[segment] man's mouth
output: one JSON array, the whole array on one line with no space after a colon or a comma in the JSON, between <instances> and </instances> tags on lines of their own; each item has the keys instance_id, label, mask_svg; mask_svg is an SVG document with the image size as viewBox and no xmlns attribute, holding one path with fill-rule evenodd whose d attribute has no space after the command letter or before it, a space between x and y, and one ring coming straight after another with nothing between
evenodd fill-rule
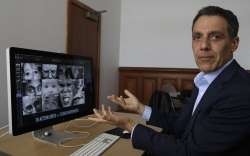
<instances>
[{"instance_id":1,"label":"man's mouth","mask_svg":"<svg viewBox=\"0 0 250 156\"><path fill-rule=\"evenodd\" d=\"M213 59L213 56L201 56L203 57L198 57L198 60L203 61L209 61Z\"/></svg>"}]
</instances>

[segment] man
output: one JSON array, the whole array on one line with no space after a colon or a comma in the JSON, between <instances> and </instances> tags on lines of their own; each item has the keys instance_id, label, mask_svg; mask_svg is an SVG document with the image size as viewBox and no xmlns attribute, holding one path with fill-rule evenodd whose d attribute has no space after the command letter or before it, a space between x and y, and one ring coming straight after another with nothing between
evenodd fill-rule
<instances>
[{"instance_id":1,"label":"man","mask_svg":"<svg viewBox=\"0 0 250 156\"><path fill-rule=\"evenodd\" d=\"M231 11L213 6L209 6L200 10L193 21L192 32L192 47L196 63L201 72L195 77L194 82L195 86L191 97L184 107L179 116L173 113L161 113L144 105L133 95L125 89L125 93L129 98L118 97L113 95L107 98L118 104L127 110L133 111L140 114L152 124L156 125L168 130L171 135L162 134L155 131L142 125L134 123L131 119L115 115L110 109L105 110L103 106L101 111L94 110L96 117L91 119L100 122L113 124L132 132L131 138L133 147L144 150L150 155L179 156L250 156L250 76L233 58L233 54L236 50L239 44L238 31L238 22L237 18Z\"/></svg>"}]
</instances>

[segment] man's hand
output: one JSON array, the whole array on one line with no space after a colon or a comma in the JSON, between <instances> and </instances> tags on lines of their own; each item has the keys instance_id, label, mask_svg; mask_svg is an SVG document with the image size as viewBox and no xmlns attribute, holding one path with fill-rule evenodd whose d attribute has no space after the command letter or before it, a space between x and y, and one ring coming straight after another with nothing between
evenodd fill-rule
<instances>
[{"instance_id":1,"label":"man's hand","mask_svg":"<svg viewBox=\"0 0 250 156\"><path fill-rule=\"evenodd\" d=\"M129 97L127 98L123 98L121 95L120 97L113 95L107 97L109 100L117 104L123 108L125 110L137 113L141 115L143 114L145 107L132 93L127 90L124 90L124 93Z\"/></svg>"},{"instance_id":2,"label":"man's hand","mask_svg":"<svg viewBox=\"0 0 250 156\"><path fill-rule=\"evenodd\" d=\"M132 132L133 127L137 124L132 120L126 117L116 115L112 112L110 107L106 110L104 106L105 105L102 105L101 110L97 111L99 110L94 109L95 117L88 117L88 119L96 122L103 123L111 124L126 130L130 132Z\"/></svg>"}]
</instances>

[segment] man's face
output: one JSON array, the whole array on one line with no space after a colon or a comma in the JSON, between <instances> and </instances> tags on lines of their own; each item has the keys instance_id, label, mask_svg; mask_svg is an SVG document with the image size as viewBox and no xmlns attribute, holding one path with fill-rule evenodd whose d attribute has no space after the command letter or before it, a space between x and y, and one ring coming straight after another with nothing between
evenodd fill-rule
<instances>
[{"instance_id":1,"label":"man's face","mask_svg":"<svg viewBox=\"0 0 250 156\"><path fill-rule=\"evenodd\" d=\"M239 40L237 39L239 38L232 38L229 36L228 29L228 25L226 21L223 17L217 16L202 16L198 18L193 27L192 36L192 46L195 59L197 65L201 71L205 72L205 73L214 71L222 66L233 57L233 52L237 49Z\"/></svg>"},{"instance_id":2,"label":"man's face","mask_svg":"<svg viewBox=\"0 0 250 156\"><path fill-rule=\"evenodd\" d=\"M36 65L32 63L25 63L24 66L23 71L24 69L24 80L29 80L29 81L33 80L37 80L41 79L41 75L38 69L38 65Z\"/></svg>"},{"instance_id":3,"label":"man's face","mask_svg":"<svg viewBox=\"0 0 250 156\"><path fill-rule=\"evenodd\" d=\"M57 70L57 65L49 64L46 64L42 65L42 70L43 78L50 79L55 79L56 78Z\"/></svg>"},{"instance_id":4,"label":"man's face","mask_svg":"<svg viewBox=\"0 0 250 156\"><path fill-rule=\"evenodd\" d=\"M58 81L60 88L60 100L62 104L63 107L67 107L72 105L73 97L73 93L74 83L72 79L63 79L65 80L60 80Z\"/></svg>"}]
</instances>

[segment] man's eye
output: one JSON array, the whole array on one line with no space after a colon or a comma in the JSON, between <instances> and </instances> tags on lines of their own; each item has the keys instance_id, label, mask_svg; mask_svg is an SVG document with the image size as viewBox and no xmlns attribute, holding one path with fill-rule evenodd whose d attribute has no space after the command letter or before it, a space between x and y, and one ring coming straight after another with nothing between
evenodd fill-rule
<instances>
[{"instance_id":1,"label":"man's eye","mask_svg":"<svg viewBox=\"0 0 250 156\"><path fill-rule=\"evenodd\" d=\"M222 37L219 35L212 35L211 38L211 40L218 40Z\"/></svg>"},{"instance_id":2,"label":"man's eye","mask_svg":"<svg viewBox=\"0 0 250 156\"><path fill-rule=\"evenodd\" d=\"M193 35L192 39L195 40L200 40L201 38L201 36L199 35Z\"/></svg>"},{"instance_id":3,"label":"man's eye","mask_svg":"<svg viewBox=\"0 0 250 156\"><path fill-rule=\"evenodd\" d=\"M223 33L219 32L214 32L210 34L209 33L209 38L211 41L215 41L223 39L225 36Z\"/></svg>"}]
</instances>

